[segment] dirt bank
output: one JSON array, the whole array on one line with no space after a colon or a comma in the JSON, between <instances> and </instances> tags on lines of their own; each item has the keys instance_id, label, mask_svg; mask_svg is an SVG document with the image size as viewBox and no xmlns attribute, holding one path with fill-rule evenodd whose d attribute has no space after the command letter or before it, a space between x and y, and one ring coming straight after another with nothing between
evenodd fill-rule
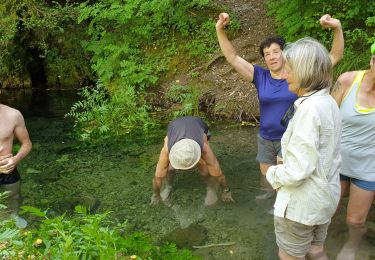
<instances>
[{"instance_id":1,"label":"dirt bank","mask_svg":"<svg viewBox=\"0 0 375 260\"><path fill-rule=\"evenodd\" d=\"M253 85L243 80L239 74L227 63L219 48L218 48L209 61L198 68L193 69L199 77L192 79L189 73L185 72L175 76L172 80L188 85L192 84L201 88L200 105L201 109L214 117L221 118L228 118L240 121L254 121L259 116L259 112L257 94ZM236 37L231 40L238 54L251 63L255 63L264 66L262 59L258 49L259 43L267 36L274 33L273 19L266 15L265 0L220 0L216 2L221 6L225 6L222 11L229 13L238 20L241 28Z\"/></svg>"}]
</instances>

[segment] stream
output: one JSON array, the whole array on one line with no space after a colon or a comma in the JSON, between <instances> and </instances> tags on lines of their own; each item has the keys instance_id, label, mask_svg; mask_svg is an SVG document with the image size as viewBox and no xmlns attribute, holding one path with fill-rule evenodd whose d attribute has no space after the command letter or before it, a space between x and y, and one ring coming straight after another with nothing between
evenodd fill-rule
<instances>
[{"instance_id":1,"label":"stream","mask_svg":"<svg viewBox=\"0 0 375 260\"><path fill-rule=\"evenodd\" d=\"M24 115L33 145L33 150L22 162L19 167L22 179L23 204L49 210L50 214L70 213L79 204L90 208L91 213L111 211L110 217L121 221L128 220L129 229L144 232L151 235L157 243L173 240L179 247L210 246L194 249L194 253L208 260L241 259L278 259L273 228L273 216L267 213L272 207L275 198L259 201L255 200L255 196L263 193L259 184L259 167L255 159L256 153L256 137L258 129L254 127L242 127L237 124L219 123L210 123L210 129L212 136L210 142L230 186L236 203L230 204L218 203L211 207L204 207L205 186L196 170L177 172L174 182L170 207L163 205L152 207L149 204L152 193L151 183L165 131L157 130L148 136L133 136L130 141L126 136L98 144L80 144L72 133L73 122L64 118L70 107L78 98L74 90L48 90L42 93L35 93L29 90L1 92L0 102L19 109ZM333 260L348 237L348 232L345 223L345 202L342 211L333 220L329 230L326 245L328 256ZM373 206L368 219L368 228L357 259L375 259L375 211ZM25 216L28 220L32 222L32 217Z\"/></svg>"}]
</instances>

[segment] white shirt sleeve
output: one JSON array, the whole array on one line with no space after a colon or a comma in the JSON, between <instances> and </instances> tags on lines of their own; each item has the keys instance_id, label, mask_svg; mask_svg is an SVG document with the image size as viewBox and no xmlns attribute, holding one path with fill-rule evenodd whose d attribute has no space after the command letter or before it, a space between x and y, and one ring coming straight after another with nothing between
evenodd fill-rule
<instances>
[{"instance_id":1,"label":"white shirt sleeve","mask_svg":"<svg viewBox=\"0 0 375 260\"><path fill-rule=\"evenodd\" d=\"M293 118L289 123L288 128L283 137L283 140L285 137L285 144L283 153L284 157L284 164L272 166L268 169L266 176L268 181L275 190L283 186L294 187L299 185L315 171L318 159L319 135L320 121L316 110L309 104L301 104L298 108Z\"/></svg>"}]
</instances>

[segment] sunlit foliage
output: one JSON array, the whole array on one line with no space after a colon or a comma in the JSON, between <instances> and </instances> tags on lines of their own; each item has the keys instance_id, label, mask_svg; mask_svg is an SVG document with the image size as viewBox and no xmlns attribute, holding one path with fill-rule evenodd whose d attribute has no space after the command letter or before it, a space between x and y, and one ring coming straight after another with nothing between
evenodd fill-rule
<instances>
[{"instance_id":1,"label":"sunlit foliage","mask_svg":"<svg viewBox=\"0 0 375 260\"><path fill-rule=\"evenodd\" d=\"M338 68L338 73L349 70L357 70L368 66L370 52L369 47L375 40L375 1L369 0L338 0L334 1L316 0L309 1L299 0L268 0L269 15L275 16L276 24L279 34L283 35L289 42L305 36L312 36L324 42L328 46L330 46L332 38L331 32L322 30L318 21L321 15L328 13L336 18L340 19L344 30L345 44L345 52L344 59L340 64Z\"/></svg>"}]
</instances>

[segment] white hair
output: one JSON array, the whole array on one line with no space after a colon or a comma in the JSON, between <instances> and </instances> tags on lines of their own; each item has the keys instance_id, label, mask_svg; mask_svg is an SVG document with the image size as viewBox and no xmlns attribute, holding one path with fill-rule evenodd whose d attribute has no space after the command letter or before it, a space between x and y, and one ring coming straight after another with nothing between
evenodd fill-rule
<instances>
[{"instance_id":1,"label":"white hair","mask_svg":"<svg viewBox=\"0 0 375 260\"><path fill-rule=\"evenodd\" d=\"M283 52L283 56L285 61L291 69L294 76L299 83L299 87L308 89L308 91L319 90L326 88L331 88L332 84L332 77L333 67L328 52L324 46L316 40L310 37L306 37L287 45Z\"/></svg>"}]
</instances>

